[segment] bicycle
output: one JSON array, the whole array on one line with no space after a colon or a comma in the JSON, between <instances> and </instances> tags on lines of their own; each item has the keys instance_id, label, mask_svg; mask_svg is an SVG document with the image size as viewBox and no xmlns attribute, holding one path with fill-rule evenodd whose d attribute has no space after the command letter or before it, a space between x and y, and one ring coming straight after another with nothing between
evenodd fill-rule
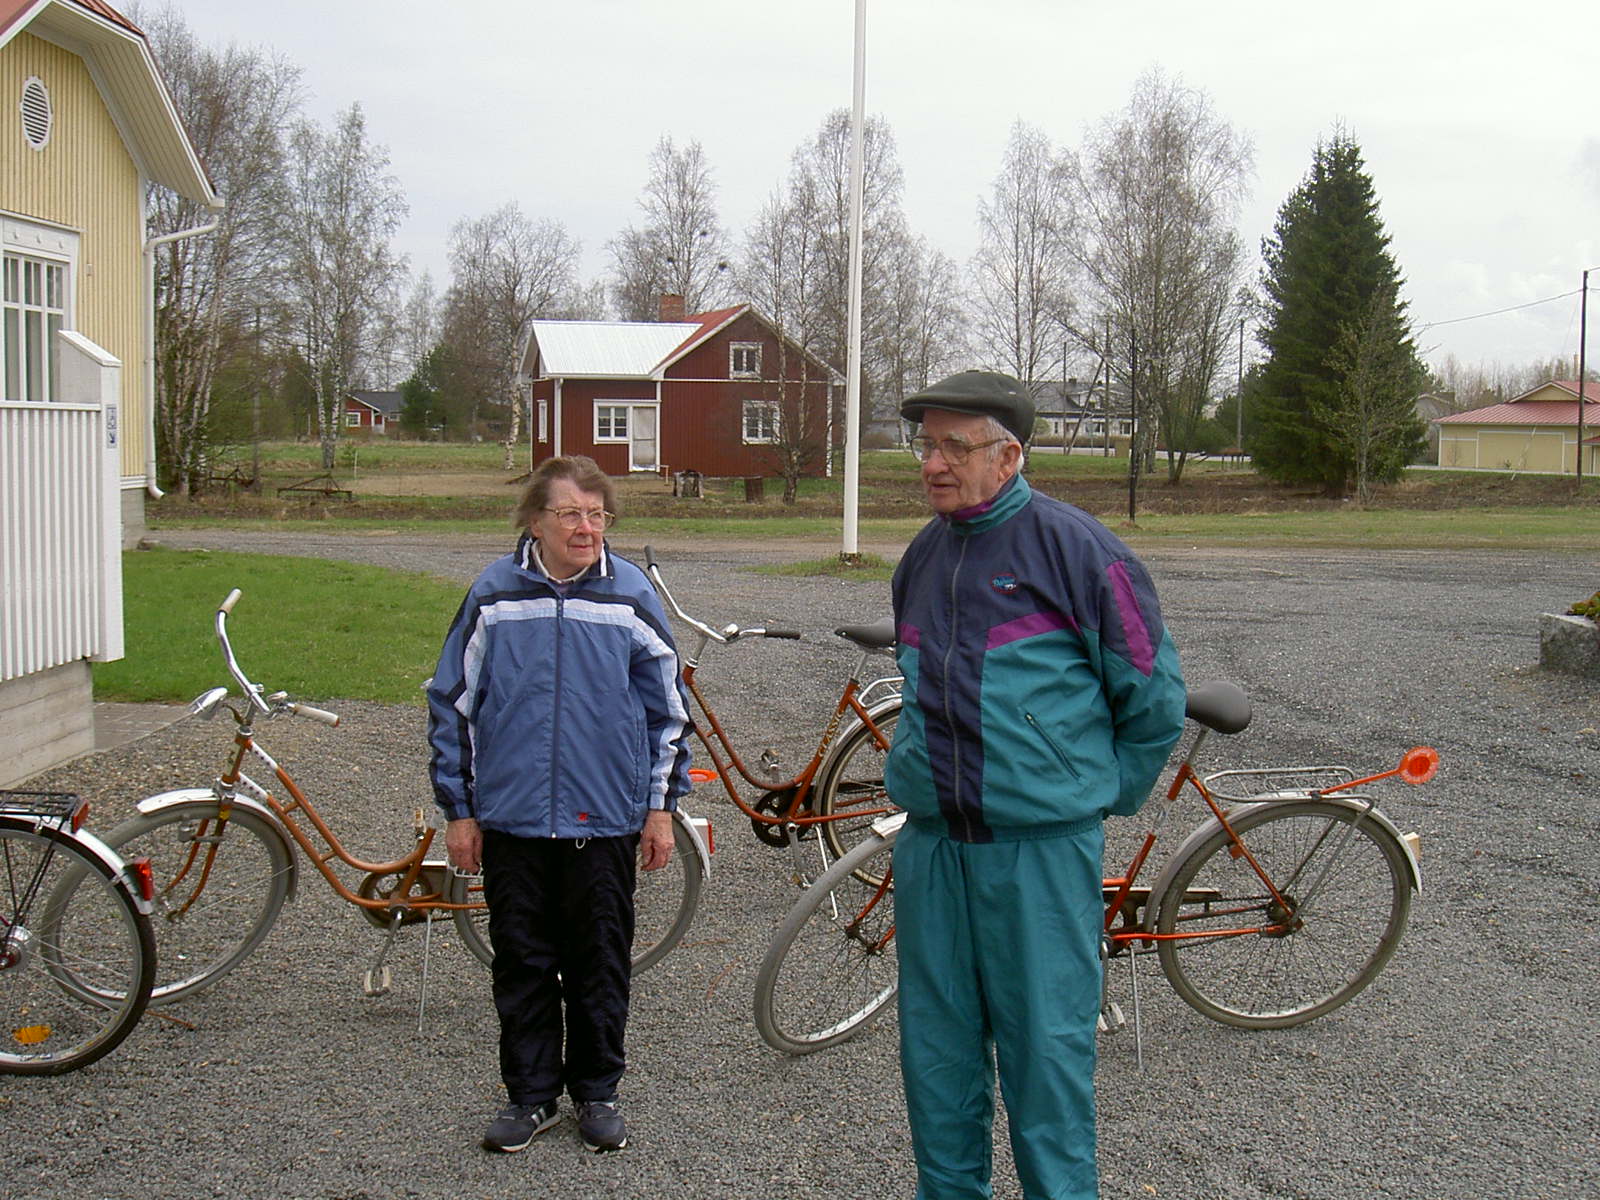
<instances>
[{"instance_id":1,"label":"bicycle","mask_svg":"<svg viewBox=\"0 0 1600 1200\"><path fill-rule=\"evenodd\" d=\"M1351 1000L1381 972L1399 945L1421 877L1416 834L1403 834L1360 788L1392 777L1417 786L1433 778L1440 758L1429 746L1410 749L1394 769L1359 778L1347 767L1327 766L1226 770L1201 778L1192 764L1211 731L1236 735L1251 722L1250 702L1235 684L1212 681L1189 691L1186 715L1199 726L1127 869L1104 879L1104 957L1127 955L1133 980L1136 1038L1140 1024L1135 957L1154 948L1163 973L1180 998L1211 1020L1249 1029L1285 1028L1323 1016ZM893 1002L897 989L891 856L905 814L878 820L869 836L819 877L792 908L771 943L757 976L754 1017L764 1040L792 1055L812 1052L850 1038ZM1209 816L1178 845L1149 886L1137 882L1170 812L1186 787L1201 799ZM1105 995L1101 1029L1124 1025L1121 1009Z\"/></svg>"},{"instance_id":2,"label":"bicycle","mask_svg":"<svg viewBox=\"0 0 1600 1200\"><path fill-rule=\"evenodd\" d=\"M193 702L189 714L208 720L220 708L230 713L236 725L226 767L211 787L172 790L139 801L137 815L114 827L105 837L111 848L148 858L153 874L153 923L162 963L149 1002L168 1004L215 983L257 948L299 886L296 846L341 899L353 905L386 936L374 962L361 979L365 995L382 996L392 988L388 956L400 929L448 916L469 952L486 966L492 962L481 876L467 876L428 854L437 832L416 809L411 852L388 862L368 862L351 854L288 772L255 740L254 719L293 715L337 727L339 716L253 684L239 664L228 636L227 620L242 593L234 588L215 613L215 632L228 673L240 691L235 699L226 687L212 687ZM681 939L691 920L710 860L699 824L680 811L674 821L675 854L667 867L639 874L633 968L636 975L656 963ZM288 797L285 802L241 769L250 754L266 766ZM334 869L340 864L363 875L353 888Z\"/></svg>"},{"instance_id":3,"label":"bicycle","mask_svg":"<svg viewBox=\"0 0 1600 1200\"><path fill-rule=\"evenodd\" d=\"M108 1054L126 1038L146 1010L155 973L155 943L148 915L152 891L148 864L123 861L84 827L88 804L69 793L0 791L0 1007L7 1014L0 1043L0 1074L54 1075L82 1068Z\"/></svg>"},{"instance_id":4,"label":"bicycle","mask_svg":"<svg viewBox=\"0 0 1600 1200\"><path fill-rule=\"evenodd\" d=\"M818 846L823 868L846 855L868 833L873 822L897 810L884 792L883 768L901 706L899 675L883 676L862 685L869 662L893 655L894 635L892 620L838 627L834 632L860 652L808 761L789 779L778 778L778 760L767 750L760 761L766 777L759 777L739 754L696 679L701 659L710 644L730 645L744 638L800 639L798 631L758 628L742 629L733 623L717 630L686 612L669 590L652 547L645 546L646 569L669 610L695 633L692 648L680 651L683 681L699 715L693 718L694 731L715 769L695 768L690 772L698 783L719 779L729 799L750 821L755 835L767 845L791 849L795 878L804 886L813 876L801 853L802 842ZM740 779L746 787L761 790L752 801L741 792Z\"/></svg>"}]
</instances>

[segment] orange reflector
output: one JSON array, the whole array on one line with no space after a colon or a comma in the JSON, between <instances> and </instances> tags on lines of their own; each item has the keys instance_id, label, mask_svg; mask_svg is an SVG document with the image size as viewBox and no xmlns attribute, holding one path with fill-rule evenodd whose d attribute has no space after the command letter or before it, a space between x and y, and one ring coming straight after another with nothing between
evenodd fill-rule
<instances>
[{"instance_id":1,"label":"orange reflector","mask_svg":"<svg viewBox=\"0 0 1600 1200\"><path fill-rule=\"evenodd\" d=\"M147 902L153 901L154 895L153 871L148 856L143 856L128 861L127 865L137 882L140 895Z\"/></svg>"},{"instance_id":2,"label":"orange reflector","mask_svg":"<svg viewBox=\"0 0 1600 1200\"><path fill-rule=\"evenodd\" d=\"M85 823L89 812L89 805L87 801L82 801L77 806L72 814L70 822L72 831L77 833Z\"/></svg>"},{"instance_id":3,"label":"orange reflector","mask_svg":"<svg viewBox=\"0 0 1600 1200\"><path fill-rule=\"evenodd\" d=\"M1420 745L1407 752L1402 760L1399 771L1400 777L1408 784L1419 785L1427 782L1434 777L1440 762L1440 756L1434 748Z\"/></svg>"},{"instance_id":4,"label":"orange reflector","mask_svg":"<svg viewBox=\"0 0 1600 1200\"><path fill-rule=\"evenodd\" d=\"M691 782L696 783L702 783L709 782L717 778L717 773L713 770L702 768L693 768L691 767L688 772Z\"/></svg>"},{"instance_id":5,"label":"orange reflector","mask_svg":"<svg viewBox=\"0 0 1600 1200\"><path fill-rule=\"evenodd\" d=\"M49 1039L53 1030L47 1025L23 1026L13 1031L13 1038L19 1045L31 1047L42 1044Z\"/></svg>"}]
</instances>

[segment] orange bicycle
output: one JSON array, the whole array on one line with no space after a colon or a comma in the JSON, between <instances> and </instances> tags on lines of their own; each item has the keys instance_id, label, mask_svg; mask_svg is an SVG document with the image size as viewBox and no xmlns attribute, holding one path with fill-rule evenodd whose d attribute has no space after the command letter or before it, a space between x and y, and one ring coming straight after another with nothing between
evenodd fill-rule
<instances>
[{"instance_id":1,"label":"orange bicycle","mask_svg":"<svg viewBox=\"0 0 1600 1200\"><path fill-rule=\"evenodd\" d=\"M148 858L154 881L152 919L158 950L158 967L150 1003L167 1004L216 982L261 944L298 885L296 846L334 891L387 936L362 980L367 996L386 994L392 983L387 957L401 928L448 916L471 953L487 965L492 959L480 877L458 873L443 860L428 857L436 832L417 808L410 852L389 862L369 862L351 855L292 777L255 738L254 721L287 714L337 726L338 716L251 683L235 657L225 624L241 593L235 588L216 612L215 631L228 672L240 690L237 698L225 687L212 688L193 701L190 714L209 719L219 708L230 712L236 725L225 770L210 788L179 789L141 800L138 814L113 828L104 840L126 858ZM675 853L667 868L639 873L633 970L637 973L657 962L681 940L692 918L709 865L708 827L679 811L674 820ZM262 761L287 796L285 800L243 773L248 755ZM362 874L353 887L339 877L339 864Z\"/></svg>"},{"instance_id":2,"label":"orange bicycle","mask_svg":"<svg viewBox=\"0 0 1600 1200\"><path fill-rule=\"evenodd\" d=\"M1397 949L1421 880L1416 834L1402 834L1362 788L1387 778L1420 785L1433 777L1440 758L1430 747L1412 748L1394 769L1358 778L1348 767L1318 766L1223 771L1201 778L1192 765L1209 732L1239 733L1251 722L1250 702L1234 684L1213 681L1190 690L1186 712L1198 729L1125 872L1104 879L1104 956L1127 956L1134 985L1135 1029L1139 1026L1136 957L1153 949L1169 984L1190 1007L1219 1022L1255 1030L1287 1027L1317 1018L1348 1002L1376 978ZM780 927L758 972L754 1016L765 1041L788 1054L809 1053L851 1037L894 1000L897 988L891 858L903 814L878 820L864 839L809 886ZM1147 886L1139 879L1173 806L1186 789L1198 795L1209 815L1176 849ZM1124 1024L1120 1007L1105 997L1101 1025L1109 1030Z\"/></svg>"}]
</instances>

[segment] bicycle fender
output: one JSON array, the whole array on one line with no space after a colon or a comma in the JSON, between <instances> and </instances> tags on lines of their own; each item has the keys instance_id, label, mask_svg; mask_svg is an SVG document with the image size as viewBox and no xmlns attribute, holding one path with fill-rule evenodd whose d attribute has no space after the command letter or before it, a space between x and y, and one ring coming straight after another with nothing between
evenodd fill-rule
<instances>
[{"instance_id":1,"label":"bicycle fender","mask_svg":"<svg viewBox=\"0 0 1600 1200\"><path fill-rule=\"evenodd\" d=\"M711 876L712 868L711 855L700 832L699 828L688 813L680 806L673 813L674 822L686 832L690 839L701 866L702 878L708 880Z\"/></svg>"},{"instance_id":2,"label":"bicycle fender","mask_svg":"<svg viewBox=\"0 0 1600 1200\"><path fill-rule=\"evenodd\" d=\"M1216 817L1211 817L1189 834L1167 859L1150 888L1151 903L1147 904L1140 929L1153 930L1157 917L1154 901L1162 895L1178 867L1195 847L1223 829ZM1420 893L1422 889L1420 865L1413 849L1389 818L1376 807L1368 808L1363 796L1320 796L1322 802L1357 812L1365 811L1365 819L1379 826L1399 844L1403 852L1413 890ZM1239 804L1227 811L1230 822L1275 804L1312 799L1302 794Z\"/></svg>"},{"instance_id":3,"label":"bicycle fender","mask_svg":"<svg viewBox=\"0 0 1600 1200\"><path fill-rule=\"evenodd\" d=\"M293 901L297 896L298 873L298 858L276 815L264 805L249 796L236 795L232 801L232 807L248 809L262 818L277 837L285 852L288 863L286 901ZM189 788L175 790L153 795L139 801L135 807L141 815L151 815L176 806L198 802L217 803L217 794L210 788Z\"/></svg>"},{"instance_id":4,"label":"bicycle fender","mask_svg":"<svg viewBox=\"0 0 1600 1200\"><path fill-rule=\"evenodd\" d=\"M149 916L153 910L153 903L145 899L141 888L123 859L102 840L86 828L81 828L74 833L63 832L63 836L75 842L81 850L98 860L108 868L117 886L129 895L140 913Z\"/></svg>"}]
</instances>

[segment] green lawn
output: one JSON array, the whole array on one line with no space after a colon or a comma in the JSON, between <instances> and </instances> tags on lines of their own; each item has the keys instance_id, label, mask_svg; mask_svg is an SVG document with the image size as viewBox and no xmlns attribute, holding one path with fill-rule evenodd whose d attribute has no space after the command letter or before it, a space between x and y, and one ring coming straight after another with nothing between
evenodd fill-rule
<instances>
[{"instance_id":1,"label":"green lawn","mask_svg":"<svg viewBox=\"0 0 1600 1200\"><path fill-rule=\"evenodd\" d=\"M243 592L227 624L236 656L248 676L268 692L283 690L312 704L346 697L412 705L424 702L420 684L432 673L448 623L460 604L464 588L432 577L339 562L231 553L156 551L124 554L125 658L93 666L95 696L99 700L185 702L214 685L237 687L227 675L214 633L215 610L233 587Z\"/></svg>"}]
</instances>

